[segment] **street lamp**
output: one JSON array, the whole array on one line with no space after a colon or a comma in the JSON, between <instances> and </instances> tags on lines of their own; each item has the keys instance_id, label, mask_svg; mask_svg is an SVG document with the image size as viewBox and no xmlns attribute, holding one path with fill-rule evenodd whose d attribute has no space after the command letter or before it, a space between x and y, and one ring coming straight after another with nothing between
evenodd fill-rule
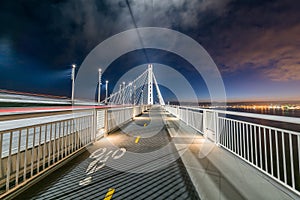
<instances>
[{"instance_id":1,"label":"street lamp","mask_svg":"<svg viewBox=\"0 0 300 200\"><path fill-rule=\"evenodd\" d=\"M98 105L100 102L101 95L101 91L102 79L101 81L102 75L102 70L100 67L98 70Z\"/></svg>"},{"instance_id":2,"label":"street lamp","mask_svg":"<svg viewBox=\"0 0 300 200\"><path fill-rule=\"evenodd\" d=\"M72 72L71 76L72 84L72 90L71 99L73 105L74 103L74 92L75 78L75 70L76 66L74 63L72 66Z\"/></svg>"},{"instance_id":3,"label":"street lamp","mask_svg":"<svg viewBox=\"0 0 300 200\"><path fill-rule=\"evenodd\" d=\"M108 92L108 80L106 80L106 88L105 86L106 92L105 102L107 105Z\"/></svg>"}]
</instances>

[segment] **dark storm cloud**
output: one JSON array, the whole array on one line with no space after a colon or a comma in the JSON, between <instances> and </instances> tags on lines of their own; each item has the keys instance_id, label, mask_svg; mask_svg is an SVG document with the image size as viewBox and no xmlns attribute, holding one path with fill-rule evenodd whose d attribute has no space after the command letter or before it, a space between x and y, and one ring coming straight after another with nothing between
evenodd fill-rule
<instances>
[{"instance_id":1,"label":"dark storm cloud","mask_svg":"<svg viewBox=\"0 0 300 200\"><path fill-rule=\"evenodd\" d=\"M162 1L154 0L151 1L127 0L132 10L133 17L131 16L125 0L118 0L114 1L108 0L103 1L91 0L87 1L83 0L64 0L50 1L20 0L18 1L4 1L0 8L1 27L5 27L4 32L0 33L4 38L4 35L9 38L14 45L15 49L30 56L52 64L57 67L56 65L65 65L66 61L71 62L81 62L85 55L93 48L102 41L112 35L129 29L134 28L133 18L139 27L151 26L155 26L171 28L178 27L185 29L192 27L196 27L199 19L199 13L209 11L219 14L223 12L229 0L200 1L196 0L166 0Z\"/></svg>"},{"instance_id":2,"label":"dark storm cloud","mask_svg":"<svg viewBox=\"0 0 300 200\"><path fill-rule=\"evenodd\" d=\"M198 41L211 54L213 59L221 70L225 78L233 74L237 77L249 71L274 82L285 81L300 81L300 36L300 11L300 5L297 0L168 0L118 0L45 0L41 1L35 0L2 0L0 4L0 58L1 72L0 85L4 87L7 82L16 82L14 75L17 70L26 64L26 73L37 73L37 67L43 75L43 69L60 71L61 70L68 71L72 63L80 65L87 54L102 41L115 34L135 27L134 23L139 27L146 27L150 26L170 28L184 33ZM65 82L69 81L69 77L65 77ZM128 4L132 10L130 14ZM54 94L57 89L53 87ZM24 82L28 81L24 76Z\"/></svg>"},{"instance_id":3,"label":"dark storm cloud","mask_svg":"<svg viewBox=\"0 0 300 200\"><path fill-rule=\"evenodd\" d=\"M118 0L114 1L108 0L103 1L91 0L45 0L41 1L33 0L15 0L17 1L3 0L0 5L0 25L2 28L0 32L0 59L1 77L0 84L2 88L18 90L32 91L44 93L46 89L40 83L39 77L43 77L46 74L52 75L52 79L47 80L46 86L48 92L52 89L54 94L57 94L57 84L62 86L58 88L63 88L68 91L69 80L70 76L57 76L58 71L66 72L69 71L72 63L79 65L90 51L101 42L107 38L122 31L134 28L134 20L138 27L153 26L164 27L176 29L178 27L187 30L192 27L197 27L198 20L202 19L198 13L209 11L219 16L225 8L228 0L224 1L219 0L211 1L196 1L168 0L160 1L156 0L150 1L129 0L127 5L126 0ZM22 80L16 78L16 74L23 74ZM67 92L61 91L60 94L67 94ZM131 15L128 6L129 5L132 11Z\"/></svg>"},{"instance_id":4,"label":"dark storm cloud","mask_svg":"<svg viewBox=\"0 0 300 200\"><path fill-rule=\"evenodd\" d=\"M41 59L47 63L49 62L58 65L74 61L80 62L91 49L105 38L111 35L114 30L114 11L109 8L102 2L93 0L87 1L79 0L77 1L20 1L17 3L13 1L6 1L1 10L1 24L7 31L3 32L3 37L8 37L13 42L15 50L19 51L37 59ZM82 58L76 60L75 57Z\"/></svg>"},{"instance_id":5,"label":"dark storm cloud","mask_svg":"<svg viewBox=\"0 0 300 200\"><path fill-rule=\"evenodd\" d=\"M106 38L121 31L124 31L134 27L134 20L138 27L156 26L169 28L180 27L186 29L192 27L197 27L198 21L202 20L200 14L203 12L210 11L217 15L221 14L225 10L226 6L230 0L174 0L163 0L165 1L155 0L144 1L138 0L127 0L128 5L125 0L117 0L113 1L109 0L102 1L92 0L89 1L81 0L74 1L70 0L56 4L60 14L59 16L53 14L52 19L54 28L62 29L64 36L70 38L72 42L82 39L87 47L88 48L94 47L97 43ZM132 9L132 17L127 5Z\"/></svg>"},{"instance_id":6,"label":"dark storm cloud","mask_svg":"<svg viewBox=\"0 0 300 200\"><path fill-rule=\"evenodd\" d=\"M300 13L299 15L300 5L297 1L288 0L286 1L271 1L246 3L234 3L230 5L231 12L225 14L221 20L214 26L210 27L213 36L209 39L205 41L211 43L211 51L219 66L223 66L222 71L230 73L242 71L250 67L257 72L258 76L263 76L274 81L281 81L300 80L300 23Z\"/></svg>"}]
</instances>

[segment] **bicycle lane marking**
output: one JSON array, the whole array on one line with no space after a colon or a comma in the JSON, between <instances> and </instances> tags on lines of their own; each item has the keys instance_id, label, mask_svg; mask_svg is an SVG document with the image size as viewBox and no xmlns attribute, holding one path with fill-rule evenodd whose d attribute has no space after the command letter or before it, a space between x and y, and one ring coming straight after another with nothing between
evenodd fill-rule
<instances>
[{"instance_id":1,"label":"bicycle lane marking","mask_svg":"<svg viewBox=\"0 0 300 200\"><path fill-rule=\"evenodd\" d=\"M116 160L122 157L123 157L126 152L126 150L125 148L121 148L114 150L109 150L105 147L95 150L89 157L90 158L94 160L90 162L85 172L88 177L84 178L84 179L79 181L79 185L83 186L88 185L92 182L92 174L93 174L98 171L105 166L107 161L110 159Z\"/></svg>"}]
</instances>

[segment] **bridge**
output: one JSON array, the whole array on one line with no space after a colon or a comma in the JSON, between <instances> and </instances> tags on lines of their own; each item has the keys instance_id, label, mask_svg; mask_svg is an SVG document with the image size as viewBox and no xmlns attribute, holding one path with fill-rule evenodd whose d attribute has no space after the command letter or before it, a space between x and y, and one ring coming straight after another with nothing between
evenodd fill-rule
<instances>
[{"instance_id":1,"label":"bridge","mask_svg":"<svg viewBox=\"0 0 300 200\"><path fill-rule=\"evenodd\" d=\"M121 84L118 90L100 102L92 103L78 102L79 105L66 105L66 100L55 100L56 107L18 108L8 108L0 110L0 181L1 199L171 199L300 199L300 147L299 118L241 112L227 111L223 109L173 105L166 105L157 80L153 71L153 66L149 65L143 73L127 84ZM50 98L33 97L26 100L37 102L55 102ZM158 104L154 104L154 89L157 94Z\"/></svg>"}]
</instances>

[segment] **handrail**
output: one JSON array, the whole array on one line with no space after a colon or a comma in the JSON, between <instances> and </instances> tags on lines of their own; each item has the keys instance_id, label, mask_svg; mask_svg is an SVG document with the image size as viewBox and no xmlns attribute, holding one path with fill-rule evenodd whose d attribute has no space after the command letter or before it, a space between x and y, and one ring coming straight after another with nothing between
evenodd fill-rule
<instances>
[{"instance_id":1,"label":"handrail","mask_svg":"<svg viewBox=\"0 0 300 200\"><path fill-rule=\"evenodd\" d=\"M125 107L115 106L84 106L66 107L66 110L54 108L45 109L41 108L31 110L32 114L38 112L43 112L43 115L38 117L27 115L21 115L20 119L12 120L0 121L0 198L14 190L33 178L46 171L58 163L72 155L106 134L111 130L131 119L149 107L145 106L133 106L126 105ZM119 117L114 116L113 113L122 113ZM25 111L30 113L30 108ZM52 114L47 117L47 113ZM60 111L69 111L64 113Z\"/></svg>"},{"instance_id":2,"label":"handrail","mask_svg":"<svg viewBox=\"0 0 300 200\"><path fill-rule=\"evenodd\" d=\"M0 116L6 115L10 115L29 114L42 113L57 112L74 111L78 110L95 109L111 108L116 107L121 107L119 106L54 106L52 107L27 107L9 108L11 107L5 108L0 108Z\"/></svg>"},{"instance_id":3,"label":"handrail","mask_svg":"<svg viewBox=\"0 0 300 200\"><path fill-rule=\"evenodd\" d=\"M218 113L229 115L231 115L247 117L261 119L276 121L284 122L289 123L300 124L300 118L295 117L281 116L272 115L262 114L252 113L244 112L232 111L213 109L201 108L182 106L174 106L172 107L177 107L179 108L196 110L203 111L212 111Z\"/></svg>"},{"instance_id":4,"label":"handrail","mask_svg":"<svg viewBox=\"0 0 300 200\"><path fill-rule=\"evenodd\" d=\"M233 154L246 162L272 179L281 184L286 188L300 196L300 182L295 180L299 179L300 169L300 132L280 127L273 127L269 125L255 123L247 121L244 117L248 118L261 119L272 121L277 121L285 123L290 123L299 126L300 122L300 118L251 113L219 110L179 106L164 106L167 111L198 131L207 138L215 142L216 145L227 150ZM234 119L229 116L234 116Z\"/></svg>"},{"instance_id":5,"label":"handrail","mask_svg":"<svg viewBox=\"0 0 300 200\"><path fill-rule=\"evenodd\" d=\"M90 112L87 111L83 112L67 114L63 114L53 115L45 117L35 117L23 119L19 119L7 121L0 121L0 132L6 132L4 131L9 130L13 131L16 129L18 129L26 127L30 127L41 124L45 124L51 122L58 122L63 120L72 119L78 117L80 117L93 114Z\"/></svg>"}]
</instances>

